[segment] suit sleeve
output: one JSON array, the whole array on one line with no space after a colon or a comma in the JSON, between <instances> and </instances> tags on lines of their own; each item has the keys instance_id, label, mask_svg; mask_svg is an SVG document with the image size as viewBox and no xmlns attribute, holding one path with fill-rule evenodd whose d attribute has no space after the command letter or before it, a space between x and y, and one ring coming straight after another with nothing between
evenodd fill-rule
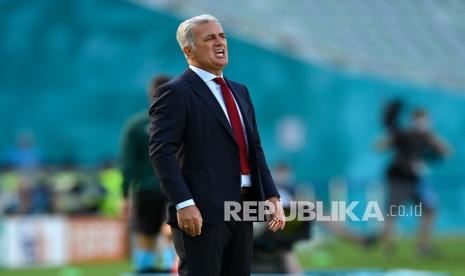
<instances>
[{"instance_id":1,"label":"suit sleeve","mask_svg":"<svg viewBox=\"0 0 465 276\"><path fill-rule=\"evenodd\" d=\"M254 148L257 162L257 166L259 170L260 178L266 199L276 196L276 197L280 197L279 192L278 192L273 180L265 158L265 155L261 143L260 137L256 120L255 112L252 101L247 88L244 86L251 107L253 120L253 127L254 143L255 141Z\"/></svg>"},{"instance_id":2,"label":"suit sleeve","mask_svg":"<svg viewBox=\"0 0 465 276\"><path fill-rule=\"evenodd\" d=\"M163 193L167 196L170 206L174 205L192 198L191 194L183 177L176 156L177 151L182 143L182 139L186 122L186 101L183 94L168 85L164 85L158 89L155 95L151 106L149 112L151 122L150 127L149 152L151 160L160 183Z\"/></svg>"}]
</instances>

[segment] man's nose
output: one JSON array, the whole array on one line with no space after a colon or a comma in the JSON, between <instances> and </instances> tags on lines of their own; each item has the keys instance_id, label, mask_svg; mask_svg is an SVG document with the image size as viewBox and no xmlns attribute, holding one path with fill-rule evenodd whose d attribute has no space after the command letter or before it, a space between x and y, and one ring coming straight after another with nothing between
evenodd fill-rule
<instances>
[{"instance_id":1,"label":"man's nose","mask_svg":"<svg viewBox=\"0 0 465 276\"><path fill-rule=\"evenodd\" d=\"M215 46L220 46L224 45L224 44L221 38L220 37L216 37L214 43Z\"/></svg>"}]
</instances>

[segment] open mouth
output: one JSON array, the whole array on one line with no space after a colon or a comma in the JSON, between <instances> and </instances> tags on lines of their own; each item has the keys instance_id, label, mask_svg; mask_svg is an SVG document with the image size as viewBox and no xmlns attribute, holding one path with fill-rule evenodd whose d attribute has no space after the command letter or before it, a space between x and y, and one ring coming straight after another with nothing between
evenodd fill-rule
<instances>
[{"instance_id":1,"label":"open mouth","mask_svg":"<svg viewBox=\"0 0 465 276\"><path fill-rule=\"evenodd\" d=\"M215 54L216 56L221 58L225 57L225 50L223 49L217 49L215 52Z\"/></svg>"}]
</instances>

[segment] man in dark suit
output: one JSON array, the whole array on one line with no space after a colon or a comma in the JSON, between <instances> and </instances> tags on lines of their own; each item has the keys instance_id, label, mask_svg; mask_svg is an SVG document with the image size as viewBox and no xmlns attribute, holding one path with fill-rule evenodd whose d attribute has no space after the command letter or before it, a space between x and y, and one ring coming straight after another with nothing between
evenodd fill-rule
<instances>
[{"instance_id":1,"label":"man in dark suit","mask_svg":"<svg viewBox=\"0 0 465 276\"><path fill-rule=\"evenodd\" d=\"M182 22L177 31L177 39L190 67L182 74L161 87L156 93L149 111L151 119L150 155L168 203L168 222L172 227L174 243L180 259L179 272L180 276L217 276L221 275L242 276L250 275L253 241L252 222L237 220L229 221L225 220L225 202L262 201L267 200L273 208L268 227L272 232L284 228L285 218L279 199L279 194L274 184L265 159L258 132L253 106L247 88L243 85L223 78L222 72L228 61L228 53L226 36L218 20L210 15L201 15Z\"/></svg>"}]
</instances>

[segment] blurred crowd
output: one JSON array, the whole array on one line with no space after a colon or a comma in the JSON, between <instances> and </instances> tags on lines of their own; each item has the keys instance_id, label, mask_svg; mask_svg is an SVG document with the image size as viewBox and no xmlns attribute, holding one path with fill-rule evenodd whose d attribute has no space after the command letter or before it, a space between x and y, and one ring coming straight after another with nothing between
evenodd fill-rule
<instances>
[{"instance_id":1,"label":"blurred crowd","mask_svg":"<svg viewBox=\"0 0 465 276\"><path fill-rule=\"evenodd\" d=\"M19 215L34 215L51 214L74 215L100 215L110 217L116 217L119 213L119 206L121 198L121 187L122 179L121 172L113 166L112 161L106 161L98 168L84 168L76 166L71 162L58 166L43 166L25 169L11 164L1 165L0 170L0 214L8 216Z\"/></svg>"},{"instance_id":2,"label":"blurred crowd","mask_svg":"<svg viewBox=\"0 0 465 276\"><path fill-rule=\"evenodd\" d=\"M111 217L118 216L121 196L122 175L112 160L104 160L99 166L89 167L78 166L71 157L57 165L44 165L40 148L37 145L34 133L26 129L18 131L13 144L6 152L0 165L0 215L12 216L17 215L36 215L51 214L74 215L101 215Z\"/></svg>"}]
</instances>

